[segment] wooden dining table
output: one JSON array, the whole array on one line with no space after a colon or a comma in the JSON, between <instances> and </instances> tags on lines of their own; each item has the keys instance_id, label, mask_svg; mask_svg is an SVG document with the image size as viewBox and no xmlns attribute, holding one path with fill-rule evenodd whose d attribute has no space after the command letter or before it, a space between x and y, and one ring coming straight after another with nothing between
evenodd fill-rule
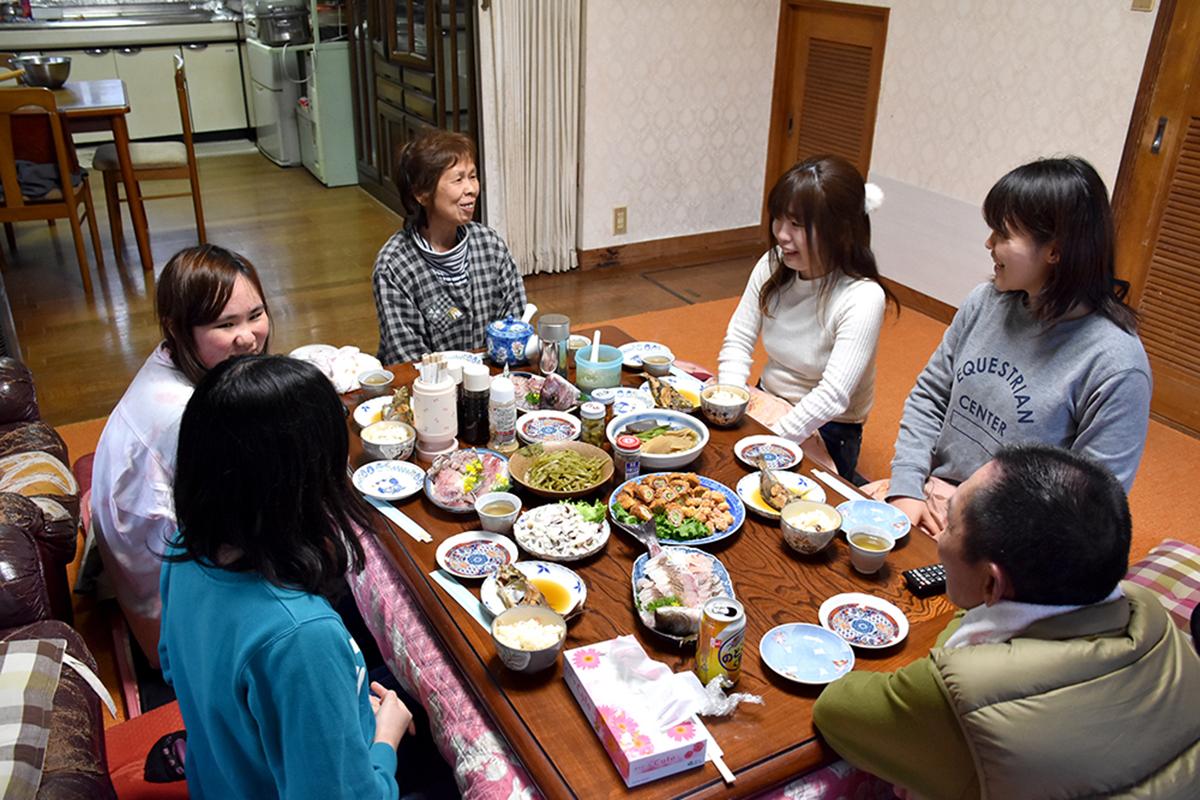
<instances>
[{"instance_id":1,"label":"wooden dining table","mask_svg":"<svg viewBox=\"0 0 1200 800\"><path fill-rule=\"evenodd\" d=\"M418 543L379 514L375 531L398 575L410 587L446 649L545 797L686 798L745 797L779 785L837 759L813 729L812 708L823 687L798 684L773 673L759 655L759 642L772 627L789 622L818 623L818 609L824 600L842 592L865 592L885 599L902 609L911 624L907 638L886 650L858 650L855 670L894 670L927 654L953 610L945 598L918 599L905 589L901 571L938 562L935 543L916 529L899 542L879 574L865 577L851 568L846 540L840 535L818 556L799 556L784 543L778 524L749 514L736 534L704 547L726 566L746 613L746 634L741 676L735 690L762 696L763 705L741 705L731 717L704 719L737 780L728 786L712 763L628 790L563 678L562 658L553 668L536 675L512 673L502 665L488 632L429 576L437 567L435 548L449 536L479 527L475 514L459 515L441 510L420 493L395 505L433 535L432 543ZM587 583L586 610L569 624L565 650L633 633L650 657L678 672L694 668L694 646L680 647L645 628L634 611L630 568L645 548L616 527L601 553L570 565ZM769 432L748 416L734 429L711 428L709 443L696 460L685 468L732 487L750 471L733 457L733 444L743 436ZM603 342L618 345L631 340L622 330L602 327ZM397 365L395 386L409 384L415 376L413 365ZM351 436L352 467L367 462L357 436ZM638 386L644 378L624 369L623 383ZM525 509L549 502L524 493ZM828 502L836 506L844 498L827 489ZM808 473L813 465L807 457L799 471ZM610 487L595 495L607 503Z\"/></svg>"},{"instance_id":2,"label":"wooden dining table","mask_svg":"<svg viewBox=\"0 0 1200 800\"><path fill-rule=\"evenodd\" d=\"M128 92L124 82L119 79L69 81L54 93L58 109L70 134L97 131L111 131L127 199L141 263L144 271L153 272L153 261L144 206L132 163L126 116L130 111Z\"/></svg>"}]
</instances>

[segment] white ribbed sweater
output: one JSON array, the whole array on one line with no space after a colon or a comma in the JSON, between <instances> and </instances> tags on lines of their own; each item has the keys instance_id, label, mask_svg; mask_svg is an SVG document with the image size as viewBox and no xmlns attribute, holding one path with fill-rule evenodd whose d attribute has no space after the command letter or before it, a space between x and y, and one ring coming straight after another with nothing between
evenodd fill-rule
<instances>
[{"instance_id":1,"label":"white ribbed sweater","mask_svg":"<svg viewBox=\"0 0 1200 800\"><path fill-rule=\"evenodd\" d=\"M874 281L840 276L822 305L819 296L820 280L794 279L777 296L771 317L763 317L758 306L759 291L771 273L769 252L758 261L731 320L719 356L718 381L745 386L751 370L753 350L760 334L769 359L762 373L762 388L794 404L790 412L772 426L776 433L801 442L828 421L862 423L866 418L873 400L876 349L885 309L885 296L880 285Z\"/></svg>"}]
</instances>

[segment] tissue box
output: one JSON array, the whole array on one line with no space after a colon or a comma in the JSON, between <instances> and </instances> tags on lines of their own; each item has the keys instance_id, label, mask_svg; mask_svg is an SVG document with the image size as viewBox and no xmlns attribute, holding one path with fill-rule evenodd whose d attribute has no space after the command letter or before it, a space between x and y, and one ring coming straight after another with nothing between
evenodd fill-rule
<instances>
[{"instance_id":1,"label":"tissue box","mask_svg":"<svg viewBox=\"0 0 1200 800\"><path fill-rule=\"evenodd\" d=\"M665 731L658 728L654 718L646 716L646 704L631 696L627 688L620 685L614 668L607 656L615 639L564 651L564 678L627 786L633 787L701 765L705 762L708 737L705 727L696 716Z\"/></svg>"}]
</instances>

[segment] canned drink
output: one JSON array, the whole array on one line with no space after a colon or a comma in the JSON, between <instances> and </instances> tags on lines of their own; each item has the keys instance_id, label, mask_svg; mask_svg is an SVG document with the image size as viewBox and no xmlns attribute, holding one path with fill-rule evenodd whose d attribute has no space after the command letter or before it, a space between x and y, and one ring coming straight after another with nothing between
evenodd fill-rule
<instances>
[{"instance_id":1,"label":"canned drink","mask_svg":"<svg viewBox=\"0 0 1200 800\"><path fill-rule=\"evenodd\" d=\"M743 605L734 599L726 597L716 597L707 601L703 607L696 652L696 672L700 680L706 686L716 675L723 675L732 683L736 683L740 676L744 645L746 620Z\"/></svg>"}]
</instances>

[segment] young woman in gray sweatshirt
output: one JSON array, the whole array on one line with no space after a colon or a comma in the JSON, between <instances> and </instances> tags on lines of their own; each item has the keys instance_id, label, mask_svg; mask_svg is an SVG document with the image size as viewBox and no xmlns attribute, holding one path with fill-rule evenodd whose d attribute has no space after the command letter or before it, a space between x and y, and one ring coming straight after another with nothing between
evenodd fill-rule
<instances>
[{"instance_id":1,"label":"young woman in gray sweatshirt","mask_svg":"<svg viewBox=\"0 0 1200 800\"><path fill-rule=\"evenodd\" d=\"M1091 164L1075 157L1034 161L1007 173L989 192L982 211L992 231L985 244L994 262L994 279L973 289L956 314L905 403L886 498L935 536L945 525L937 503L926 503L927 481L932 477L956 486L986 462L1001 445L1038 441L1088 454L1113 472L1128 491L1146 443L1152 374L1136 329L1136 315L1122 302L1125 286L1115 281L1113 221L1105 185Z\"/></svg>"}]
</instances>

